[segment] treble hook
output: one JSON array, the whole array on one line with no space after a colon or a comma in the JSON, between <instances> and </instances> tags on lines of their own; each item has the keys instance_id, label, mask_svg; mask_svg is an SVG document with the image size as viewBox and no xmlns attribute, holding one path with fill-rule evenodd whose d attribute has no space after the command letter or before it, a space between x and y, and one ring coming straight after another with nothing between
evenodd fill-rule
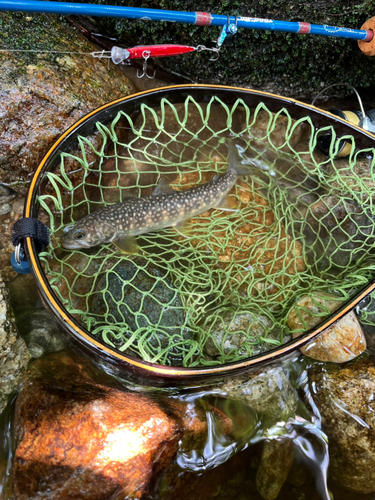
<instances>
[{"instance_id":1,"label":"treble hook","mask_svg":"<svg viewBox=\"0 0 375 500\"><path fill-rule=\"evenodd\" d=\"M216 58L212 58L208 59L211 61L215 61L219 59L220 52L220 48L209 48L203 45L198 45L196 48L196 49L198 52L203 51L211 51L216 53L217 55L217 57Z\"/></svg>"},{"instance_id":2,"label":"treble hook","mask_svg":"<svg viewBox=\"0 0 375 500\"><path fill-rule=\"evenodd\" d=\"M152 79L155 77L156 71L156 69L151 77L147 72L147 61L150 56L150 51L145 51L147 50L143 51L142 55L144 59L142 70L142 74L139 74L139 70L137 70L137 78L141 78L144 76L145 76L150 79Z\"/></svg>"}]
</instances>

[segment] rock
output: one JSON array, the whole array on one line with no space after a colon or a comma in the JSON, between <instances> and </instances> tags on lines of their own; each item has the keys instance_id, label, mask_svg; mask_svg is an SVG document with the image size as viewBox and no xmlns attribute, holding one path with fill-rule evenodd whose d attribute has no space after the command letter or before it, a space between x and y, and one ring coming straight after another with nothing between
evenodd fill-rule
<instances>
[{"instance_id":1,"label":"rock","mask_svg":"<svg viewBox=\"0 0 375 500\"><path fill-rule=\"evenodd\" d=\"M310 250L307 254L309 261L320 269L329 270L337 266L341 269L354 264L358 258L368 253L372 248L375 241L375 228L371 211L369 206L361 206L354 200L333 195L320 196L320 200L309 206L306 211L302 212L306 222L301 227L306 239L306 243Z\"/></svg>"},{"instance_id":2,"label":"rock","mask_svg":"<svg viewBox=\"0 0 375 500\"><path fill-rule=\"evenodd\" d=\"M205 322L208 329L207 335L208 339L204 347L205 352L210 356L227 355L232 353L235 357L244 356L248 357L256 355L269 349L274 345L280 345L279 334L271 331L275 323L266 316L249 312L238 312L231 310L221 309L208 316ZM261 337L270 340L262 340Z\"/></svg>"},{"instance_id":3,"label":"rock","mask_svg":"<svg viewBox=\"0 0 375 500\"><path fill-rule=\"evenodd\" d=\"M10 303L8 291L0 276L0 413L5 408L9 396L13 391L17 390L23 376L29 360L29 354L24 341L19 335Z\"/></svg>"},{"instance_id":4,"label":"rock","mask_svg":"<svg viewBox=\"0 0 375 500\"><path fill-rule=\"evenodd\" d=\"M103 104L134 92L134 88L123 74L119 68L105 60L77 54L51 54L52 51L61 51L90 53L98 49L75 30L56 16L33 14L28 21L26 14L2 12L1 25L3 48L16 49L36 49L40 47L48 52L38 54L23 52L3 52L0 56L1 87L0 92L0 114L2 118L2 132L0 136L0 180L5 183L16 182L27 182L48 149L61 134L80 118Z\"/></svg>"},{"instance_id":5,"label":"rock","mask_svg":"<svg viewBox=\"0 0 375 500\"><path fill-rule=\"evenodd\" d=\"M266 500L273 500L277 498L282 487L288 476L291 465L294 457L291 439L285 439L281 440L276 440L266 441L263 446L263 450L260 465L257 472L256 481L257 488L262 497Z\"/></svg>"},{"instance_id":6,"label":"rock","mask_svg":"<svg viewBox=\"0 0 375 500\"><path fill-rule=\"evenodd\" d=\"M46 271L50 280L54 280L53 289L68 311L80 322L81 315L88 312L87 296L95 285L98 273L105 271L107 267L113 265L113 261L100 254L94 257L89 254L81 252L71 252L61 255L55 255L55 259L48 259L46 262Z\"/></svg>"},{"instance_id":7,"label":"rock","mask_svg":"<svg viewBox=\"0 0 375 500\"><path fill-rule=\"evenodd\" d=\"M343 363L351 360L365 351L366 347L366 341L364 334L356 316L352 310L340 320L306 345L300 349L302 353L317 360L339 363ZM308 296L304 296L297 300L296 304L289 314L288 319L288 325L292 332L293 338L297 337L306 331L319 323L332 312L339 308L342 303L339 298L335 298L326 294L314 293L314 295Z\"/></svg>"},{"instance_id":8,"label":"rock","mask_svg":"<svg viewBox=\"0 0 375 500\"><path fill-rule=\"evenodd\" d=\"M6 203L12 200L16 197L17 197L17 192L9 186L4 184L0 183L0 200L2 204Z\"/></svg>"},{"instance_id":9,"label":"rock","mask_svg":"<svg viewBox=\"0 0 375 500\"><path fill-rule=\"evenodd\" d=\"M309 369L309 382L313 399L321 415L322 421L322 429L328 437L330 458L329 470L331 479L339 486L360 494L375 493L375 422L373 416L375 412L375 402L374 398L375 386L375 357L371 356L349 364L344 367L339 367L334 365L321 367L316 365Z\"/></svg>"},{"instance_id":10,"label":"rock","mask_svg":"<svg viewBox=\"0 0 375 500\"><path fill-rule=\"evenodd\" d=\"M263 109L251 109L250 120L245 111L240 108L238 113L242 111L242 118L240 130L249 130L241 138L247 140L251 139L251 147L259 152L261 151L265 152L271 145L279 151L290 152L294 152L303 140L306 144L308 140L308 133L310 128L307 123L300 123L296 124L296 121L282 114L270 113ZM273 161L277 156L277 152L273 156Z\"/></svg>"},{"instance_id":11,"label":"rock","mask_svg":"<svg viewBox=\"0 0 375 500\"><path fill-rule=\"evenodd\" d=\"M295 416L298 404L298 396L286 374L281 367L268 368L266 371L259 370L251 371L245 375L234 377L224 382L220 389L222 395L229 398L242 401L248 406L254 410L267 416L275 423Z\"/></svg>"},{"instance_id":12,"label":"rock","mask_svg":"<svg viewBox=\"0 0 375 500\"><path fill-rule=\"evenodd\" d=\"M208 429L206 411L213 412L213 417L225 435L231 435L231 422L222 412L208 405L201 406L153 393L132 392L121 388L116 381L98 372L83 359L72 357L65 353L56 353L34 362L16 403L15 430L18 444L15 453L14 482L14 499L19 500L47 498L51 500L74 498L89 500L120 497L138 498L144 500L152 497L155 487L165 492L164 498L189 500L192 489L198 488L195 498L206 500L212 497L216 485L228 478L226 473L220 477L220 469L209 474L210 484L204 475L192 474L181 470L174 461L181 442L185 450L197 450L206 442Z\"/></svg>"},{"instance_id":13,"label":"rock","mask_svg":"<svg viewBox=\"0 0 375 500\"><path fill-rule=\"evenodd\" d=\"M151 346L151 350L147 347L147 353L151 359L153 350L155 356L161 350L168 349L170 357L178 359L181 355L178 349L172 345L182 340L191 340L191 335L186 326L186 317L184 307L178 292L166 276L164 272L155 265L141 258L130 260L123 259L99 278L96 285L97 292L91 295L90 312L96 319L96 329L101 323L105 326L115 324L117 328L121 328L120 336L115 334L111 339L120 350L122 346L131 336L131 332L141 332L142 338L148 330L149 332L144 342ZM137 349L139 337L130 344L130 349Z\"/></svg>"},{"instance_id":14,"label":"rock","mask_svg":"<svg viewBox=\"0 0 375 500\"><path fill-rule=\"evenodd\" d=\"M29 329L24 338L30 354L34 358L38 358L48 353L58 351L63 349L67 346L67 342L59 325L52 314L46 310L41 301L40 301L36 309L29 318Z\"/></svg>"}]
</instances>

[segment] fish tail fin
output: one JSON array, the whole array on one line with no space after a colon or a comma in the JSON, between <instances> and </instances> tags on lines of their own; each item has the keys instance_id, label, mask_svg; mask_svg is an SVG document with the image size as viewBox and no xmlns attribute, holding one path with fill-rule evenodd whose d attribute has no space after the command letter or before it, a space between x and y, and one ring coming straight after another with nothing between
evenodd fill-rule
<instances>
[{"instance_id":1,"label":"fish tail fin","mask_svg":"<svg viewBox=\"0 0 375 500\"><path fill-rule=\"evenodd\" d=\"M272 167L266 159L262 157L254 158L250 158L246 156L242 156L240 152L234 143L230 141L227 141L229 154L228 159L228 170L233 169L238 177L251 175L260 178L265 178L269 180L269 176L273 174Z\"/></svg>"}]
</instances>

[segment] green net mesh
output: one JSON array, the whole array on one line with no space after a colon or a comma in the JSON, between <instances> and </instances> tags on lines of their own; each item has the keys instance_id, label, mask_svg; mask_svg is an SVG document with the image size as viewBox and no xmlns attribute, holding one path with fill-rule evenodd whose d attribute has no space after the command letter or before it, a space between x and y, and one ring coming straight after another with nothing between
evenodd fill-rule
<instances>
[{"instance_id":1,"label":"green net mesh","mask_svg":"<svg viewBox=\"0 0 375 500\"><path fill-rule=\"evenodd\" d=\"M293 120L285 108L272 114L263 103L251 110L241 99L229 106L216 97L202 105L189 96L183 103L173 105L165 99L154 109L143 104L135 116L120 112L110 124L97 123L97 132L89 137L79 137L79 150L62 154L58 169L47 173L44 191L38 198L40 214L48 219L52 237L51 245L40 257L52 288L69 313L103 343L152 363L189 366L225 364L255 355L280 345L313 325L310 316L315 314L318 322L369 281L374 272L373 253L375 231L373 222L375 187L373 149L356 151L353 136L338 139L332 126L316 130L309 117ZM242 161L257 160L258 170L254 175L240 178L229 193L237 211L210 210L191 219L189 233L182 234L172 227L138 236L139 255L124 254L114 243L85 250L66 250L61 247L60 237L66 227L104 206L122 201L128 196L148 197L163 176L178 191L211 181L215 174L223 175L227 168L229 151L223 138L230 138L242 152ZM316 146L321 136L331 135L329 156L323 155ZM336 159L343 141L353 147L348 159ZM318 313L312 313L303 302L297 302L302 297L319 303Z\"/></svg>"}]
</instances>

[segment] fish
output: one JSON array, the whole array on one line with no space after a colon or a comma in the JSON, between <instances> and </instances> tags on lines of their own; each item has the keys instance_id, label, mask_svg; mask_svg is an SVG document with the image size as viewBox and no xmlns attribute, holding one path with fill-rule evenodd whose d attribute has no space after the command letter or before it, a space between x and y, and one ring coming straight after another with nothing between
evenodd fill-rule
<instances>
[{"instance_id":1,"label":"fish","mask_svg":"<svg viewBox=\"0 0 375 500\"><path fill-rule=\"evenodd\" d=\"M86 249L100 245L114 243L126 253L138 253L138 247L135 240L136 236L173 226L178 230L187 219L198 215L212 208L220 208L226 210L233 210L228 203L227 195L239 177L249 175L258 167L249 160L245 166L240 160L238 151L234 144L229 141L228 146L229 155L227 172L220 176L216 175L207 183L182 191L175 190L162 178L151 195L147 197L136 198L130 197L121 202L102 208L86 216L67 229L66 233L62 235L61 240L62 247L69 250Z\"/></svg>"}]
</instances>

